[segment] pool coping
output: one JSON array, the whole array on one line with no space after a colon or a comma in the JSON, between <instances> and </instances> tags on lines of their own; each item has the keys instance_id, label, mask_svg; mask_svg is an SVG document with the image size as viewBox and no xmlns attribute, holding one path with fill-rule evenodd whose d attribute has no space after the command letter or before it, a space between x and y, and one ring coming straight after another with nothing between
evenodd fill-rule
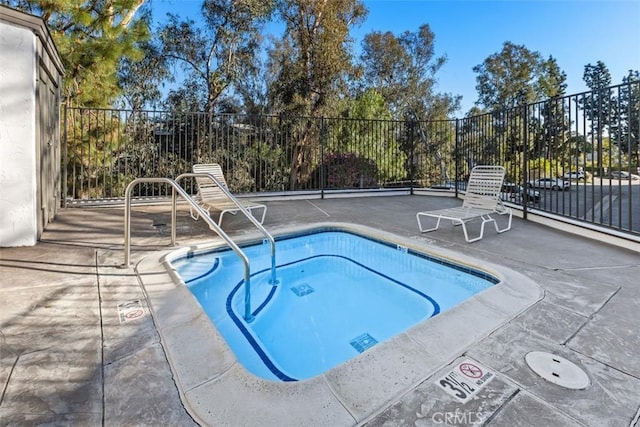
<instances>
[{"instance_id":1,"label":"pool coping","mask_svg":"<svg viewBox=\"0 0 640 427\"><path fill-rule=\"evenodd\" d=\"M325 228L354 232L379 240L392 241L409 249L489 273L500 279L499 283L475 295L456 306L416 325L387 341L380 343L354 358L316 377L296 382L274 382L257 377L244 369L188 288L184 285L168 262L188 252L211 249L222 245L222 240L152 253L140 260L135 269L144 290L151 313L174 376L183 403L193 418L203 424L269 425L286 423L339 426L359 424L374 417L443 367L463 354L465 350L543 298L543 291L534 281L516 271L443 248L430 245L427 241L408 238L356 224L327 222L278 229L273 235L278 236ZM263 236L253 233L234 239L239 244L262 240Z\"/></svg>"}]
</instances>

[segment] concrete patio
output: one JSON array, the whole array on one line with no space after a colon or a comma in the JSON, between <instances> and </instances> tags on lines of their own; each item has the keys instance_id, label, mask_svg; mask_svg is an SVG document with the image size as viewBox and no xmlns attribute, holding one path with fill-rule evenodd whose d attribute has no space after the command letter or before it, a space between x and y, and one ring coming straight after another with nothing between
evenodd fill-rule
<instances>
[{"instance_id":1,"label":"concrete patio","mask_svg":"<svg viewBox=\"0 0 640 427\"><path fill-rule=\"evenodd\" d=\"M492 264L502 265L534 280L543 290L543 298L519 315L482 336L431 371L416 374L416 380L397 391L380 390L389 397L374 410L360 413L351 409L351 403L337 399L348 416L339 425L397 426L404 425L575 426L640 426L640 316L636 315L640 292L640 248L635 252L514 217L513 230L499 235L490 227L481 241L467 244L461 230L445 225L441 230L420 235L415 219L416 211L460 205L454 198L422 196L391 196L302 200L269 200L265 227L274 233L292 226L331 222L359 224L394 234L432 248L452 251ZM186 426L200 423L170 362L142 280L134 268L138 263L167 250L170 237L170 212L168 206L137 205L132 216L132 267L123 268L123 207L61 209L36 247L0 248L0 425L157 425ZM336 425L335 419L317 414L300 414L293 395L288 402L276 401L265 386L264 393L254 387L266 413L229 413L211 425ZM528 367L524 356L531 351L545 351L566 358L586 371L591 384L585 389L571 391L543 379ZM440 385L439 380L462 361L468 360L496 374L473 398L463 403ZM182 206L177 221L178 245L183 246L212 241L217 238L202 221L194 222ZM224 229L233 236L246 236L253 231L244 217L225 217ZM483 319L467 313L464 322L450 328L472 328ZM438 356L438 341L425 354ZM287 405L297 418L287 417ZM408 380L391 378L389 384ZM376 369L365 364L358 369ZM130 309L140 306L142 314Z\"/></svg>"}]
</instances>

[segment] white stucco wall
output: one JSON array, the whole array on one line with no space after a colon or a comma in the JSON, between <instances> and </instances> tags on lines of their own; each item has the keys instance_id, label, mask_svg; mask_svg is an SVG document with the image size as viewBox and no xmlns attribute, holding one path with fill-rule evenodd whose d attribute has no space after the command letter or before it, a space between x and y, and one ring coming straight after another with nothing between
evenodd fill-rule
<instances>
[{"instance_id":1,"label":"white stucco wall","mask_svg":"<svg viewBox=\"0 0 640 427\"><path fill-rule=\"evenodd\" d=\"M37 243L37 213L36 196L37 192L36 173L36 117L35 113L36 103L36 66L35 62L36 36L29 30L0 22L0 247L19 246L29 246Z\"/></svg>"}]
</instances>

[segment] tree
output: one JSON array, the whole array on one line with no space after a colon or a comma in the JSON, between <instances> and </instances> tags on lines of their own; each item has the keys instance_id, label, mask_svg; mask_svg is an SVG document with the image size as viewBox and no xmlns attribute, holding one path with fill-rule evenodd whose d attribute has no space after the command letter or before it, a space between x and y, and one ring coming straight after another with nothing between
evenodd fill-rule
<instances>
[{"instance_id":1,"label":"tree","mask_svg":"<svg viewBox=\"0 0 640 427\"><path fill-rule=\"evenodd\" d=\"M169 63L179 63L188 74L184 86L169 97L169 101L179 99L186 95L193 101L203 103L196 109L210 113L215 112L216 108L227 90L234 85L243 74L254 70L254 63L261 40L260 30L273 11L273 2L261 0L204 0L202 8L204 26L199 28L193 20L181 20L178 15L168 14L169 21L160 31L159 37L161 41L163 54ZM188 105L190 109L195 105Z\"/></svg>"},{"instance_id":2,"label":"tree","mask_svg":"<svg viewBox=\"0 0 640 427\"><path fill-rule=\"evenodd\" d=\"M481 64L475 66L478 96L477 105L483 106L486 110L493 111L491 125L491 145L502 151L502 155L514 165L514 170L520 170L523 152L531 153L533 158L547 158L567 141L569 124L563 97L566 86L566 74L562 71L553 56L545 60L539 52L530 50L522 45L517 45L507 41L500 52L491 55ZM524 146L524 141L528 142L528 146ZM523 132L527 132L525 139Z\"/></svg>"},{"instance_id":3,"label":"tree","mask_svg":"<svg viewBox=\"0 0 640 427\"><path fill-rule=\"evenodd\" d=\"M285 24L285 31L282 41L278 43L272 52L272 61L276 62L278 75L271 90L272 96L278 101L277 105L284 111L301 115L316 116L327 113L326 108L332 107L331 101L335 100L344 84L345 75L353 71L349 32L351 27L360 23L366 15L366 9L359 0L278 0L277 7L280 17Z\"/></svg>"},{"instance_id":4,"label":"tree","mask_svg":"<svg viewBox=\"0 0 640 427\"><path fill-rule=\"evenodd\" d=\"M596 65L588 64L584 67L583 79L588 87L592 90L596 90L600 89L605 88L611 85L611 76L607 66L601 61L597 61Z\"/></svg>"},{"instance_id":5,"label":"tree","mask_svg":"<svg viewBox=\"0 0 640 427\"><path fill-rule=\"evenodd\" d=\"M540 105L541 115L539 124L541 131L536 137L540 142L539 147L544 150L544 153L535 153L549 159L553 153L569 160L571 146L568 144L569 140L570 119L568 116L566 103L563 97L567 86L566 81L566 73L563 72L558 65L556 59L551 56L545 61L542 61L540 65L541 70L539 80L539 89L542 96L548 99ZM534 128L535 124L529 127Z\"/></svg>"},{"instance_id":6,"label":"tree","mask_svg":"<svg viewBox=\"0 0 640 427\"><path fill-rule=\"evenodd\" d=\"M117 72L123 59L140 60L142 55L139 43L149 38L149 13L141 13L147 0L106 0L102 1L64 0L2 0L10 6L40 16L48 27L65 66L64 95L69 105L88 107L103 107L111 104L121 93Z\"/></svg>"},{"instance_id":7,"label":"tree","mask_svg":"<svg viewBox=\"0 0 640 427\"><path fill-rule=\"evenodd\" d=\"M483 63L473 67L473 71L479 75L476 76L478 96L476 103L490 110L509 108L538 101L552 95L553 82L548 74L557 64L551 59L545 62L539 52L531 51L522 45L517 45L507 41L500 52L490 55ZM557 70L553 70L559 78Z\"/></svg>"},{"instance_id":8,"label":"tree","mask_svg":"<svg viewBox=\"0 0 640 427\"><path fill-rule=\"evenodd\" d=\"M595 65L587 64L584 70L583 79L587 86L592 90L581 99L585 117L590 120L592 133L595 133L595 137L597 141L597 169L601 174L603 166L603 133L606 127L610 122L613 101L608 88L611 84L611 76L609 70L602 61L598 61Z\"/></svg>"},{"instance_id":9,"label":"tree","mask_svg":"<svg viewBox=\"0 0 640 427\"><path fill-rule=\"evenodd\" d=\"M122 91L122 99L132 110L140 110L146 107L150 104L154 106L162 100L162 93L160 89L165 81L171 78L171 73L164 58L153 43L149 42L143 42L140 46L144 54L141 60L133 60L129 58L123 58L118 74L118 77Z\"/></svg>"},{"instance_id":10,"label":"tree","mask_svg":"<svg viewBox=\"0 0 640 427\"><path fill-rule=\"evenodd\" d=\"M270 52L271 68L277 74L270 88L272 103L282 112L315 118L329 114L345 84L345 75L353 70L351 57L349 32L351 27L359 23L367 13L364 5L358 0L278 0L277 9L285 27L284 37ZM320 127L310 118L296 130L297 139L293 147L290 181L290 188L294 189L297 184L307 180L314 166L311 159L318 153L320 145Z\"/></svg>"},{"instance_id":11,"label":"tree","mask_svg":"<svg viewBox=\"0 0 640 427\"><path fill-rule=\"evenodd\" d=\"M425 120L445 119L459 108L460 97L447 94L437 94L434 90L437 81L436 74L446 62L446 57L435 57L434 46L435 36L428 24L424 24L415 32L405 32L397 37L390 32L373 32L366 35L362 44L361 65L363 71L362 90L372 88L383 95L385 100L397 118L413 116Z\"/></svg>"},{"instance_id":12,"label":"tree","mask_svg":"<svg viewBox=\"0 0 640 427\"><path fill-rule=\"evenodd\" d=\"M628 153L629 157L635 159L635 166L640 167L640 72L636 70L629 70L628 75L623 78L623 85L618 88L618 101L615 105L611 127L611 138L614 143L618 145L622 153Z\"/></svg>"},{"instance_id":13,"label":"tree","mask_svg":"<svg viewBox=\"0 0 640 427\"><path fill-rule=\"evenodd\" d=\"M587 64L584 69L583 80L587 86L592 92L585 97L584 104L586 117L591 121L591 127L596 133L601 134L609 121L611 101L607 88L611 85L611 76L609 70L602 61L598 61L595 65Z\"/></svg>"},{"instance_id":14,"label":"tree","mask_svg":"<svg viewBox=\"0 0 640 427\"><path fill-rule=\"evenodd\" d=\"M369 89L353 99L345 100L346 106L343 118L336 121L335 131L330 133L325 151L325 157L339 155L353 155L363 163L375 165L376 176L368 176L370 186L376 186L381 182L390 182L405 179L405 165L408 156L400 149L400 145L397 141L399 122L394 121L382 95L378 93L373 89ZM360 171L356 171L360 179Z\"/></svg>"},{"instance_id":15,"label":"tree","mask_svg":"<svg viewBox=\"0 0 640 427\"><path fill-rule=\"evenodd\" d=\"M538 80L540 95L543 99L548 98L555 98L564 96L567 86L566 81L567 77L565 72L561 70L556 60L552 55L546 60L542 61L540 65L540 75Z\"/></svg>"},{"instance_id":16,"label":"tree","mask_svg":"<svg viewBox=\"0 0 640 427\"><path fill-rule=\"evenodd\" d=\"M362 45L362 53L360 58L363 75L361 82L364 92L370 88L381 94L387 104L389 104L392 110L397 111L401 109L403 95L407 92L406 83L409 79L411 58L405 47L401 43L400 39L390 32L383 33L379 32L373 32L365 35Z\"/></svg>"},{"instance_id":17,"label":"tree","mask_svg":"<svg viewBox=\"0 0 640 427\"><path fill-rule=\"evenodd\" d=\"M366 35L363 41L360 62L363 77L360 90L365 92L372 89L381 94L392 113L394 118L409 122L398 141L403 150L402 157L423 159L418 163L406 164L407 169L416 169L412 176L420 178L445 176L441 153L448 152L454 141L452 133L436 122L448 119L459 108L461 96L437 93L435 89L437 81L436 74L446 62L446 57L435 55L434 43L435 37L428 24L424 24L415 32L407 31L397 36L390 32L373 32Z\"/></svg>"}]
</instances>

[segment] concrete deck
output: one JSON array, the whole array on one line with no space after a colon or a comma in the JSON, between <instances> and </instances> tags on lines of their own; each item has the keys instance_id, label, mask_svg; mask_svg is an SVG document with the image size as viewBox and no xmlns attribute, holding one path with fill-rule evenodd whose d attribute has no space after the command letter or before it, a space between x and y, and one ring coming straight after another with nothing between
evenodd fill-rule
<instances>
[{"instance_id":1,"label":"concrete deck","mask_svg":"<svg viewBox=\"0 0 640 427\"><path fill-rule=\"evenodd\" d=\"M514 271L539 284L542 298L510 320L482 329L490 316L473 308L452 319L445 336L431 335L431 343L406 333L392 345L379 345L327 375L303 382L285 394L278 384L247 378L217 345L198 356L208 343L184 341L184 332L209 327L200 317L183 327L162 323L180 314L180 303L166 318L155 292L169 285L155 260L168 251L170 215L168 206L137 206L133 214L133 267L123 269L123 208L63 209L35 247L0 248L0 425L281 425L477 425L640 426L640 320L636 307L640 297L640 254L515 218L512 231L498 235L489 227L481 241L467 245L460 229L446 226L435 232L419 234L414 212L458 205L456 199L421 196L396 196L342 199L269 201L265 227L275 233L297 225L332 222L358 224L393 234L434 251L444 251ZM591 386L582 390L569 390L542 379L526 365L525 354L535 350L553 352L586 370ZM495 373L493 378L471 399L463 403L438 383L463 360ZM178 218L178 244L183 246L212 241L212 232L200 221L194 223L183 209ZM245 218L227 217L223 228L240 239L252 233ZM243 389L222 387L211 400L208 393L195 393L240 376ZM391 361L405 356L409 370L388 372ZM214 378L200 377L219 361L225 368ZM475 330L482 331L470 341L459 340L460 347L442 346L451 343ZM193 358L181 366L174 353L180 348ZM364 378L359 389L345 383L356 375ZM308 402L321 403L311 413ZM259 403L252 406L247 397Z\"/></svg>"}]
</instances>

